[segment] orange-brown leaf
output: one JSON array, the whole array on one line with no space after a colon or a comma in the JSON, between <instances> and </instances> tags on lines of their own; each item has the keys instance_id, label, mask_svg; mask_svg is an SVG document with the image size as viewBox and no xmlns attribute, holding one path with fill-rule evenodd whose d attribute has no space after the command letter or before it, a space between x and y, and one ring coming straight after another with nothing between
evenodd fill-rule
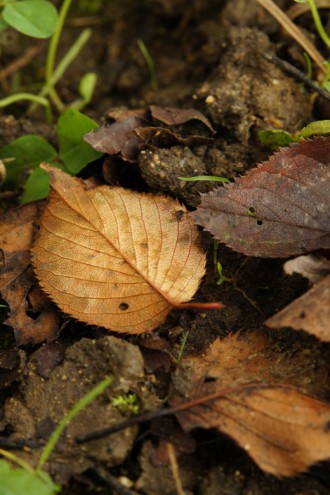
<instances>
[{"instance_id":1,"label":"orange-brown leaf","mask_svg":"<svg viewBox=\"0 0 330 495\"><path fill-rule=\"evenodd\" d=\"M196 427L215 428L232 437L254 460L263 470L277 476L291 476L307 470L313 463L330 458L330 431L328 427L330 419L330 405L311 395L326 393L327 365L322 361L316 348L308 356L303 348L292 355L291 348L286 353L283 347L264 334L254 332L246 335L230 335L221 341L217 339L202 356L188 357L183 360L174 377L174 390L171 403L177 405L191 400L199 403L176 414L181 424L187 432Z\"/></svg>"},{"instance_id":2,"label":"orange-brown leaf","mask_svg":"<svg viewBox=\"0 0 330 495\"><path fill-rule=\"evenodd\" d=\"M47 165L42 165L50 174L52 191L49 204L42 219L40 235L33 249L33 261L36 273L43 288L65 313L85 322L121 332L138 333L152 330L163 322L171 308L191 299L198 287L204 272L205 256L198 244L198 233L193 221L186 215L184 207L177 202L167 197L136 193L125 189L103 186L87 191L81 181Z\"/></svg>"}]
</instances>

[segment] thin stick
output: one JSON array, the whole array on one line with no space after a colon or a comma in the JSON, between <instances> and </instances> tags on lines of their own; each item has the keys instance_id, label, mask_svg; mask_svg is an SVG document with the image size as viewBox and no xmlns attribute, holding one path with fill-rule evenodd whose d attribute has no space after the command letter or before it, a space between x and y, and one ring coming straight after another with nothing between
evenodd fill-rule
<instances>
[{"instance_id":1,"label":"thin stick","mask_svg":"<svg viewBox=\"0 0 330 495\"><path fill-rule=\"evenodd\" d=\"M11 64L7 66L7 67L0 71L0 81L5 79L27 65L28 65L31 60L42 50L42 46L37 46L29 47L22 56L18 58Z\"/></svg>"},{"instance_id":2,"label":"thin stick","mask_svg":"<svg viewBox=\"0 0 330 495\"><path fill-rule=\"evenodd\" d=\"M277 65L291 74L297 78L302 81L316 92L326 99L330 101L330 93L319 86L306 75L298 69L286 61L283 60L274 55L269 54L267 53L262 54L266 60Z\"/></svg>"},{"instance_id":3,"label":"thin stick","mask_svg":"<svg viewBox=\"0 0 330 495\"><path fill-rule=\"evenodd\" d=\"M178 465L174 447L172 443L168 442L167 443L167 448L172 474L175 482L176 490L178 495L185 495L182 484L179 471L179 467Z\"/></svg>"},{"instance_id":4,"label":"thin stick","mask_svg":"<svg viewBox=\"0 0 330 495\"><path fill-rule=\"evenodd\" d=\"M327 74L327 70L324 64L324 59L320 53L301 31L280 8L271 0L257 0L259 4L269 12L281 25L292 37L310 56L319 67L321 71L325 74Z\"/></svg>"}]
</instances>

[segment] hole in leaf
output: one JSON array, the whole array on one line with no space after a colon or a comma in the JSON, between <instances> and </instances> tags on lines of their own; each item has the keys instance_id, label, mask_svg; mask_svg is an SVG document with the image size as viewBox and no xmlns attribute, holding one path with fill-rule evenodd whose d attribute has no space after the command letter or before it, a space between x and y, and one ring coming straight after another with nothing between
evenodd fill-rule
<instances>
[{"instance_id":1,"label":"hole in leaf","mask_svg":"<svg viewBox=\"0 0 330 495\"><path fill-rule=\"evenodd\" d=\"M254 207L252 206L248 208L248 213L253 216L254 214L255 216L256 211Z\"/></svg>"},{"instance_id":2,"label":"hole in leaf","mask_svg":"<svg viewBox=\"0 0 330 495\"><path fill-rule=\"evenodd\" d=\"M263 223L263 221L261 220L257 220L257 225L262 225Z\"/></svg>"},{"instance_id":3,"label":"hole in leaf","mask_svg":"<svg viewBox=\"0 0 330 495\"><path fill-rule=\"evenodd\" d=\"M177 210L179 211L175 211L177 212L175 213L177 221L180 222L184 214L184 211L182 210Z\"/></svg>"},{"instance_id":4,"label":"hole in leaf","mask_svg":"<svg viewBox=\"0 0 330 495\"><path fill-rule=\"evenodd\" d=\"M125 302L121 303L120 302L119 309L124 311L128 309L129 307L129 305Z\"/></svg>"}]
</instances>

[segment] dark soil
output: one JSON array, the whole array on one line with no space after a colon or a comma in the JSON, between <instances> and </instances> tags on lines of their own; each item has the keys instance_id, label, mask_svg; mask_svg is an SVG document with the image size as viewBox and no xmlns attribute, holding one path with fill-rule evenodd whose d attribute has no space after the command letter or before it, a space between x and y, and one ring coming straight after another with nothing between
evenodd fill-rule
<instances>
[{"instance_id":1,"label":"dark soil","mask_svg":"<svg viewBox=\"0 0 330 495\"><path fill-rule=\"evenodd\" d=\"M146 0L139 2L124 0L120 2L106 2L93 16L82 12L71 13L59 52L64 53L81 30L78 26L91 24L94 32L83 52L69 69L58 87L61 97L68 103L76 98L78 81L86 71L94 70L99 78L95 97L85 112L100 123L113 107L143 108L152 105L197 109L208 117L216 132L209 143L191 147L180 145L165 147L146 146L135 165L119 162L118 183L146 191L165 193L178 198L192 209L198 205L200 194L214 187L210 182L179 182L177 176L213 175L234 178L267 157L271 150L260 147L257 136L260 129L282 128L294 133L312 120L326 117L326 104L297 81L263 57L263 53L275 53L304 70L303 53L255 1L233 0ZM283 261L246 257L220 245L218 255L226 276L233 280L218 286L213 260L213 239L202 231L202 244L209 254L208 269L196 298L200 301L223 301L225 309L213 312L172 312L165 323L150 336L122 337L63 318L63 329L58 341L36 348L14 349L11 330L3 326L3 348L11 348L10 359L1 360L2 435L11 439L27 439L41 445L68 409L106 375L114 376L114 385L109 393L116 396L131 392L136 393L140 412L161 409L169 393L171 378L184 336L189 331L184 355L202 353L208 344L229 333L260 329L266 319L307 290L308 282L298 275L289 277L283 274ZM111 397L105 394L80 414L68 428L46 467L54 479L63 486L63 494L177 494L171 468L162 450L163 440L172 436L183 446L178 462L185 495L325 495L330 493L330 478L322 466L299 478L282 480L264 475L235 443L217 433L197 430L191 438L182 433L174 419L160 420L125 430L107 438L80 445L74 442L75 436L118 423L131 414L111 405ZM43 122L43 113L27 119L24 105L9 108L13 114L3 113L0 122L0 147L21 135L34 132L54 142L54 128ZM288 353L311 347L325 359L326 350L305 334L283 330L273 333L274 340ZM21 85L28 85L42 77L44 49L21 73ZM152 91L148 69L135 41L141 37L155 62L159 91ZM18 36L9 48L3 48L2 67L9 64L22 52L22 40ZM40 448L24 449L17 453L34 464L40 454ZM311 37L316 37L310 16L306 14L298 20ZM105 183L100 163L85 170L83 176L96 176ZM277 4L284 9L293 2L278 0ZM1 86L4 94L12 80L4 80ZM324 20L330 22L324 11Z\"/></svg>"}]
</instances>

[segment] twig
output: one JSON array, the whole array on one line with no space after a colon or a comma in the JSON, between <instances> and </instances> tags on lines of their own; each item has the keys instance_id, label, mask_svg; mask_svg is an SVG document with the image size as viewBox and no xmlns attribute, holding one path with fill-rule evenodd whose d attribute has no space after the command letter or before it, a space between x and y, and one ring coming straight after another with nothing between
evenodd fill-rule
<instances>
[{"instance_id":1,"label":"twig","mask_svg":"<svg viewBox=\"0 0 330 495\"><path fill-rule=\"evenodd\" d=\"M5 79L27 65L28 65L31 60L39 53L40 53L43 47L41 45L37 46L29 47L22 56L18 58L11 64L7 66L7 67L0 71L0 81Z\"/></svg>"},{"instance_id":2,"label":"twig","mask_svg":"<svg viewBox=\"0 0 330 495\"><path fill-rule=\"evenodd\" d=\"M182 484L179 471L179 467L178 465L174 447L172 443L168 442L167 443L167 447L170 464L172 473L175 483L177 494L178 495L185 495Z\"/></svg>"},{"instance_id":3,"label":"twig","mask_svg":"<svg viewBox=\"0 0 330 495\"><path fill-rule=\"evenodd\" d=\"M297 78L302 81L316 92L326 99L330 101L330 93L322 88L313 81L306 75L298 69L286 61L268 53L263 53L263 57L268 61L277 65L281 68L285 70Z\"/></svg>"},{"instance_id":4,"label":"twig","mask_svg":"<svg viewBox=\"0 0 330 495\"><path fill-rule=\"evenodd\" d=\"M280 8L271 0L257 0L259 4L267 10L281 25L292 37L295 41L301 45L302 47L310 56L319 67L321 71L325 74L327 74L327 70L324 64L324 59L320 53L316 48L301 31Z\"/></svg>"}]
</instances>

